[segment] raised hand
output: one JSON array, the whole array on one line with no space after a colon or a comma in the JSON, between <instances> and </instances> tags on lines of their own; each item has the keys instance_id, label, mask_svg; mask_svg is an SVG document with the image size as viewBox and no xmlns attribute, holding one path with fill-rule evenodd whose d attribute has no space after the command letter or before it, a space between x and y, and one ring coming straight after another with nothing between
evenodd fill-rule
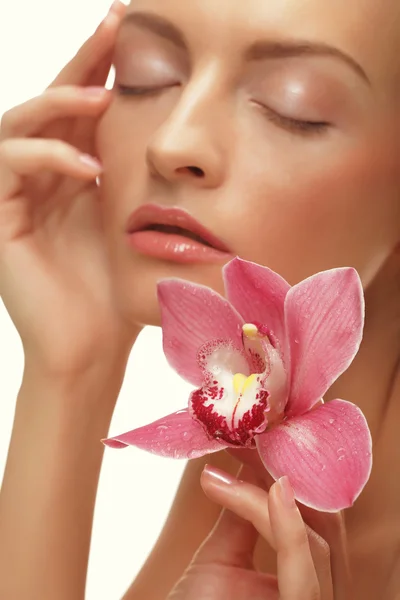
<instances>
[{"instance_id":1,"label":"raised hand","mask_svg":"<svg viewBox=\"0 0 400 600\"><path fill-rule=\"evenodd\" d=\"M116 33L126 6L117 2L93 35L89 38L43 94L11 109L3 117L0 130L0 294L23 342L26 361L32 361L50 371L58 373L80 371L98 355L111 356L120 351L127 333L113 309L96 179L103 169L95 157L94 139L97 122L108 106L112 93L104 87L110 68Z\"/></svg>"}]
</instances>

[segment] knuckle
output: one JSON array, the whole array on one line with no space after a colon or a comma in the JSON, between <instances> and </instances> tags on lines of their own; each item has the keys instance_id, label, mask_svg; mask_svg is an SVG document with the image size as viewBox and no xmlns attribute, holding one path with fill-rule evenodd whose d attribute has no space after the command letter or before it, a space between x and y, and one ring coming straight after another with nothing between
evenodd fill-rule
<instances>
[{"instance_id":1,"label":"knuckle","mask_svg":"<svg viewBox=\"0 0 400 600\"><path fill-rule=\"evenodd\" d=\"M293 533L291 543L292 541L292 548L293 547L297 550L301 550L308 546L308 539L307 534L304 530L300 530Z\"/></svg>"},{"instance_id":2,"label":"knuckle","mask_svg":"<svg viewBox=\"0 0 400 600\"><path fill-rule=\"evenodd\" d=\"M309 543L307 535L303 532L299 531L300 532L294 532L286 542L280 549L280 553L283 558L286 558L294 554L301 554L309 551Z\"/></svg>"},{"instance_id":3,"label":"knuckle","mask_svg":"<svg viewBox=\"0 0 400 600\"><path fill-rule=\"evenodd\" d=\"M308 536L311 544L317 552L319 556L322 560L325 565L330 565L331 554L331 550L330 546L326 540L313 530L310 529L308 532Z\"/></svg>"},{"instance_id":4,"label":"knuckle","mask_svg":"<svg viewBox=\"0 0 400 600\"><path fill-rule=\"evenodd\" d=\"M318 544L319 550L322 558L328 563L330 562L331 554L331 550L329 544L322 538L318 536L319 537Z\"/></svg>"}]
</instances>

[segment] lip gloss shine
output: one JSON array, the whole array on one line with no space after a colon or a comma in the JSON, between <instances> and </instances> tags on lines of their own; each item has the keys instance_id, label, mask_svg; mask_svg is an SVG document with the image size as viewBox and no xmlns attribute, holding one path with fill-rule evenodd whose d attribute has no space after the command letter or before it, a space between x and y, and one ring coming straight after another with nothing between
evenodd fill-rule
<instances>
[{"instance_id":1,"label":"lip gloss shine","mask_svg":"<svg viewBox=\"0 0 400 600\"><path fill-rule=\"evenodd\" d=\"M139 231L128 235L128 242L131 247L142 254L163 260L181 263L222 263L226 262L232 258L230 254L205 245L198 242L177 234L170 234L158 231L148 230L146 231Z\"/></svg>"}]
</instances>

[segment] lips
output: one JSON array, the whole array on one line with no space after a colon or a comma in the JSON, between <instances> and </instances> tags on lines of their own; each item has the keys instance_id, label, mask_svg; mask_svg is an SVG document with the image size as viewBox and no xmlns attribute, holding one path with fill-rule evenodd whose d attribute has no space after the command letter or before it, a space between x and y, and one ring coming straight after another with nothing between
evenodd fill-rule
<instances>
[{"instance_id":1,"label":"lips","mask_svg":"<svg viewBox=\"0 0 400 600\"><path fill-rule=\"evenodd\" d=\"M226 245L197 221L187 212L180 208L174 207L165 207L154 204L146 204L135 211L129 218L127 226L127 233L131 235L140 232L151 231L158 232L165 235L176 236L218 251L225 254L231 254Z\"/></svg>"},{"instance_id":2,"label":"lips","mask_svg":"<svg viewBox=\"0 0 400 600\"><path fill-rule=\"evenodd\" d=\"M197 264L205 263L212 264L220 264L228 262L233 256L225 244L184 210L177 207L165 207L154 204L145 204L138 209L129 217L126 229L128 244L135 253L160 260L176 263Z\"/></svg>"}]
</instances>

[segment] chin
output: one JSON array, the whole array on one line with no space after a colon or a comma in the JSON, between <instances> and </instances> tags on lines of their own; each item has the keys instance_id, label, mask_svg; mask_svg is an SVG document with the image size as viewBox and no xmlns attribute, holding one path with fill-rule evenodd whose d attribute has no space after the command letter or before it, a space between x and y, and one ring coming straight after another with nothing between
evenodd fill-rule
<instances>
[{"instance_id":1,"label":"chin","mask_svg":"<svg viewBox=\"0 0 400 600\"><path fill-rule=\"evenodd\" d=\"M157 295L157 281L168 278L179 278L210 287L224 296L224 289L222 277L222 265L182 264L158 260L136 254L133 260L129 261L128 269L123 271L119 270L117 282L114 279L114 289L116 293L116 301L119 311L128 322L142 325L161 326L160 312Z\"/></svg>"}]
</instances>

